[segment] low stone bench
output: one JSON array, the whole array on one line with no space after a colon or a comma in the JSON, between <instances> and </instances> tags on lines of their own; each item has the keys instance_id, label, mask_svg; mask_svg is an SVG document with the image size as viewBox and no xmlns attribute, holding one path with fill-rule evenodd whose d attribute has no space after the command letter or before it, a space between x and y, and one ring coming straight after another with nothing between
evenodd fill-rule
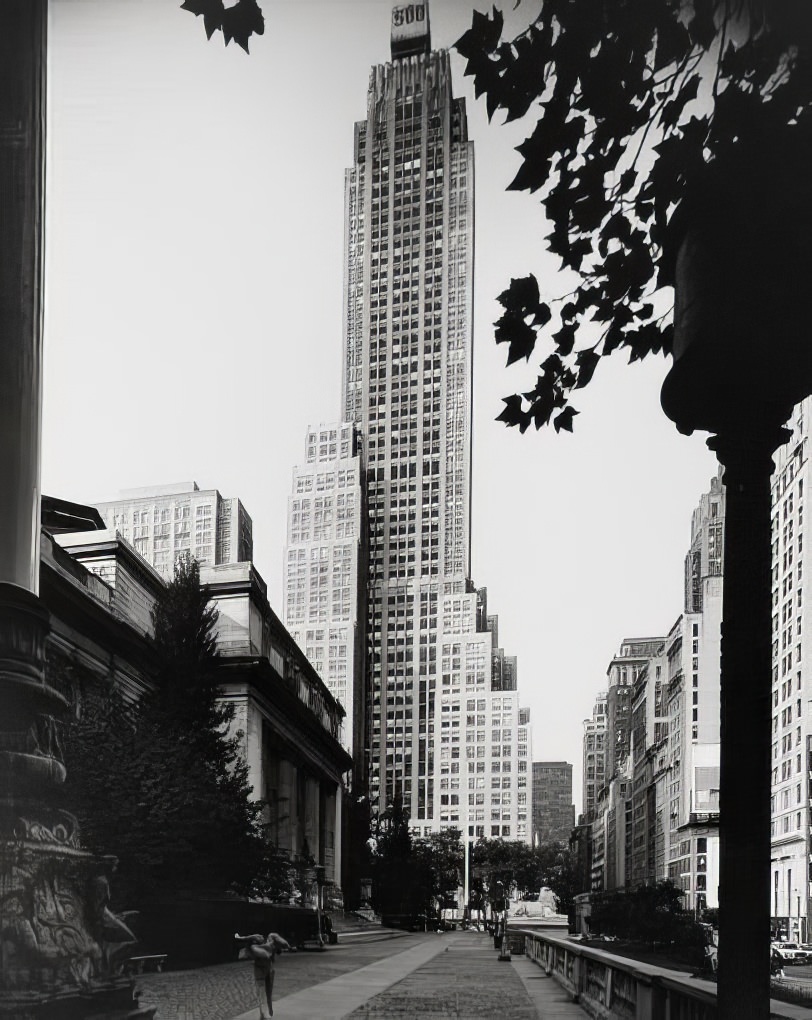
<instances>
[{"instance_id":1,"label":"low stone bench","mask_svg":"<svg viewBox=\"0 0 812 1020\"><path fill-rule=\"evenodd\" d=\"M126 963L124 969L126 974L140 974L144 973L145 969L152 969L161 973L167 954L150 955L134 956L129 958Z\"/></svg>"}]
</instances>

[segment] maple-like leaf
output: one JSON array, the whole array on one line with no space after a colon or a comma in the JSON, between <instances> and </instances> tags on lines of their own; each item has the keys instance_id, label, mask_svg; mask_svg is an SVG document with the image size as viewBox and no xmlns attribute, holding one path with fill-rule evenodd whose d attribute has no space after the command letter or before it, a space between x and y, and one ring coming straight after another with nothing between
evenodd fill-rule
<instances>
[{"instance_id":1,"label":"maple-like leaf","mask_svg":"<svg viewBox=\"0 0 812 1020\"><path fill-rule=\"evenodd\" d=\"M520 278L512 278L509 287L498 296L497 300L506 309L523 315L530 314L535 314L539 306L539 291L537 279L532 273L527 276Z\"/></svg>"},{"instance_id":2,"label":"maple-like leaf","mask_svg":"<svg viewBox=\"0 0 812 1020\"><path fill-rule=\"evenodd\" d=\"M562 328L553 334L553 340L556 345L558 353L562 356L567 356L572 352L574 345L577 326L576 322L569 322L562 326Z\"/></svg>"},{"instance_id":3,"label":"maple-like leaf","mask_svg":"<svg viewBox=\"0 0 812 1020\"><path fill-rule=\"evenodd\" d=\"M472 27L457 40L455 47L462 57L469 59L483 52L490 53L495 50L500 40L504 21L502 13L494 5L492 18L477 11L473 12Z\"/></svg>"},{"instance_id":4,"label":"maple-like leaf","mask_svg":"<svg viewBox=\"0 0 812 1020\"><path fill-rule=\"evenodd\" d=\"M563 429L572 433L573 429L572 423L573 419L579 412L570 406L566 406L553 420L553 425L557 434Z\"/></svg>"},{"instance_id":5,"label":"maple-like leaf","mask_svg":"<svg viewBox=\"0 0 812 1020\"><path fill-rule=\"evenodd\" d=\"M530 407L527 418L528 426L531 419L537 430L548 423L556 406L555 399L555 393L549 386L538 390L537 394Z\"/></svg>"},{"instance_id":6,"label":"maple-like leaf","mask_svg":"<svg viewBox=\"0 0 812 1020\"><path fill-rule=\"evenodd\" d=\"M225 10L223 0L186 0L180 5L182 9L190 12L197 16L203 16L205 32L209 41L216 29L221 29L223 25L223 19Z\"/></svg>"},{"instance_id":7,"label":"maple-like leaf","mask_svg":"<svg viewBox=\"0 0 812 1020\"><path fill-rule=\"evenodd\" d=\"M508 427L519 426L521 433L525 431L529 422L529 417L522 408L522 396L515 394L503 399L505 406L502 411L495 420L504 422Z\"/></svg>"},{"instance_id":8,"label":"maple-like leaf","mask_svg":"<svg viewBox=\"0 0 812 1020\"><path fill-rule=\"evenodd\" d=\"M578 389L582 388L588 384L592 377L599 361L600 357L593 349L587 349L579 352L577 356L578 372L577 380L574 388Z\"/></svg>"},{"instance_id":9,"label":"maple-like leaf","mask_svg":"<svg viewBox=\"0 0 812 1020\"><path fill-rule=\"evenodd\" d=\"M262 35L264 31L264 18L256 0L239 0L236 4L225 10L222 25L225 42L227 46L232 39L247 53L249 52L248 41L252 35Z\"/></svg>"},{"instance_id":10,"label":"maple-like leaf","mask_svg":"<svg viewBox=\"0 0 812 1020\"><path fill-rule=\"evenodd\" d=\"M536 340L535 330L518 314L512 311L506 311L496 324L495 338L497 343L509 342L509 349L507 363L509 365L522 358L528 359L535 346Z\"/></svg>"}]
</instances>

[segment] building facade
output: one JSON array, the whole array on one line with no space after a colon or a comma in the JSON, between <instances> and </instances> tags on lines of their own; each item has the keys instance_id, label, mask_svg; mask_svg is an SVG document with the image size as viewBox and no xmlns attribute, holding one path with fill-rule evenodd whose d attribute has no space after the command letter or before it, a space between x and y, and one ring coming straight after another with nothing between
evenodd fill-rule
<instances>
[{"instance_id":1,"label":"building facade","mask_svg":"<svg viewBox=\"0 0 812 1020\"><path fill-rule=\"evenodd\" d=\"M527 802L532 777L519 753L520 722L515 660L504 654L488 625L487 610L470 577L473 260L473 147L468 138L464 101L453 97L449 53L431 48L428 2L393 6L390 61L371 70L366 119L355 125L354 162L345 175L345 283L343 417L357 426L365 451L369 532L367 598L367 650L369 779L371 802L380 810L400 795L415 831L424 834L457 825L471 836L530 837Z\"/></svg>"},{"instance_id":2,"label":"building facade","mask_svg":"<svg viewBox=\"0 0 812 1020\"><path fill-rule=\"evenodd\" d=\"M253 557L252 522L238 498L223 498L217 490L200 490L196 482L182 482L168 485L124 490L117 500L94 504L109 529L122 535L142 557L165 578L172 578L175 561L180 554L189 554L205 565L251 561Z\"/></svg>"},{"instance_id":3,"label":"building facade","mask_svg":"<svg viewBox=\"0 0 812 1020\"><path fill-rule=\"evenodd\" d=\"M563 761L551 762L534 762L532 766L532 839L535 846L550 843L566 844L569 840L575 825L575 809L573 801L572 764Z\"/></svg>"},{"instance_id":4,"label":"building facade","mask_svg":"<svg viewBox=\"0 0 812 1020\"><path fill-rule=\"evenodd\" d=\"M583 822L589 825L595 817L598 806L598 795L606 783L606 692L601 692L596 697L591 717L583 721L583 800Z\"/></svg>"},{"instance_id":5,"label":"building facade","mask_svg":"<svg viewBox=\"0 0 812 1020\"><path fill-rule=\"evenodd\" d=\"M649 670L652 661L662 649L663 637L623 638L618 652L612 659L607 669L608 688L606 694L600 695L595 709L603 708L603 753L597 752L598 734L585 724L584 749L586 769L589 746L595 745L594 760L596 767L594 795L589 799L592 810L592 850L591 891L622 889L630 884L634 860L634 767L631 755L634 716L633 711L635 688L640 675ZM603 782L598 786L598 765L603 771Z\"/></svg>"},{"instance_id":6,"label":"building facade","mask_svg":"<svg viewBox=\"0 0 812 1020\"><path fill-rule=\"evenodd\" d=\"M584 724L585 802L591 811L583 820L591 823L591 891L636 887L669 878L684 892L683 907L697 914L718 906L719 730L719 699L725 497L720 470L692 515L690 548L685 558L684 610L665 637L624 639L608 670L609 694L599 696L593 722ZM587 790L586 767L596 765L598 720L606 737L604 783L595 793Z\"/></svg>"},{"instance_id":7,"label":"building facade","mask_svg":"<svg viewBox=\"0 0 812 1020\"><path fill-rule=\"evenodd\" d=\"M493 684L494 630L499 623L483 611L488 594L482 590L468 594L444 596L441 602L439 662L441 669L431 745L436 758L437 803L433 817L412 819L413 832L422 835L455 826L471 839L482 837L529 840L528 815L532 778L529 768L529 710L520 708L515 672L500 687ZM476 630L484 622L486 630Z\"/></svg>"},{"instance_id":8,"label":"building facade","mask_svg":"<svg viewBox=\"0 0 812 1020\"><path fill-rule=\"evenodd\" d=\"M293 859L312 855L325 869L325 877L340 898L343 875L342 844L344 780L353 762L341 745L344 712L268 604L266 585L250 561L201 566L201 583L207 587L218 614L216 634L219 679L223 698L234 705L233 731L239 733L254 795L266 802L265 821L269 838ZM166 581L119 532L104 527L102 518L82 523L81 532L62 526L43 538L44 594L58 582L64 593L58 616L67 621L69 611L81 621L90 618L86 605L91 605L110 636L92 652L85 624L74 624L70 641L61 638L62 625L54 626L54 661L67 658L66 675L75 675L78 661L135 700L154 683L147 669L133 670L125 653L132 647L139 653L136 662L150 661L153 632L151 610Z\"/></svg>"},{"instance_id":9,"label":"building facade","mask_svg":"<svg viewBox=\"0 0 812 1020\"><path fill-rule=\"evenodd\" d=\"M613 657L607 669L606 724L606 776L608 781L625 771L628 761L631 743L632 717L632 695L635 682L641 670L647 667L651 659L658 654L663 642L662 636L641 638L624 638L617 655Z\"/></svg>"},{"instance_id":10,"label":"building facade","mask_svg":"<svg viewBox=\"0 0 812 1020\"><path fill-rule=\"evenodd\" d=\"M364 510L363 464L358 433L351 423L339 423L307 429L305 463L294 468L292 493L288 501L287 542L284 555L284 621L289 632L347 713L343 737L344 745L357 763L353 780L357 791L366 779L365 718L366 524Z\"/></svg>"},{"instance_id":11,"label":"building facade","mask_svg":"<svg viewBox=\"0 0 812 1020\"><path fill-rule=\"evenodd\" d=\"M720 669L725 499L721 468L692 515L690 548L685 558L684 612L673 625L666 646L669 676L667 695L669 723L669 793L668 876L684 890L683 906L699 914L705 908L718 908L720 725Z\"/></svg>"},{"instance_id":12,"label":"building facade","mask_svg":"<svg viewBox=\"0 0 812 1020\"><path fill-rule=\"evenodd\" d=\"M630 881L634 888L664 879L667 874L667 813L665 808L668 750L668 721L666 695L667 660L664 641L658 652L638 674L632 694L631 774L632 778L632 850Z\"/></svg>"},{"instance_id":13,"label":"building facade","mask_svg":"<svg viewBox=\"0 0 812 1020\"><path fill-rule=\"evenodd\" d=\"M772 593L773 615L772 674L772 721L771 870L771 909L773 933L804 941L809 939L810 871L812 867L812 847L810 843L810 771L812 767L812 728L810 721L812 693L812 652L806 636L812 623L809 616L812 597L807 593L812 567L804 531L805 498L811 485L808 442L812 401L808 398L795 408L789 424L792 438L776 451L772 488Z\"/></svg>"}]
</instances>

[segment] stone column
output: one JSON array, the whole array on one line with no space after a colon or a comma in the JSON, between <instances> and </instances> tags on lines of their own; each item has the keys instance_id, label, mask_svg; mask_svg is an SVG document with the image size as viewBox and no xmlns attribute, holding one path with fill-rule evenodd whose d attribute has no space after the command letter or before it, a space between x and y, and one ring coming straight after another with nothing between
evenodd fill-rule
<instances>
[{"instance_id":1,"label":"stone column","mask_svg":"<svg viewBox=\"0 0 812 1020\"><path fill-rule=\"evenodd\" d=\"M320 789L318 781L314 777L307 775L305 781L305 799L303 825L304 837L307 841L310 853L318 860L319 856L319 799Z\"/></svg>"},{"instance_id":2,"label":"stone column","mask_svg":"<svg viewBox=\"0 0 812 1020\"><path fill-rule=\"evenodd\" d=\"M0 973L0 1017L9 1020L151 1017L155 1010L137 1010L130 980L112 978L111 941L126 943L131 933L109 910L109 880L103 864L81 850L75 818L61 808L60 788L65 776L59 737L59 721L68 705L64 697L46 683L44 662L50 615L39 600L40 434L41 430L43 183L47 0L0 0L0 266L0 707Z\"/></svg>"},{"instance_id":3,"label":"stone column","mask_svg":"<svg viewBox=\"0 0 812 1020\"><path fill-rule=\"evenodd\" d=\"M331 798L331 803L333 810L332 824L333 828L334 858L334 873L333 880L336 885L343 888L344 884L342 866L343 834L344 830L343 823L343 790L341 784L338 784L334 794Z\"/></svg>"},{"instance_id":4,"label":"stone column","mask_svg":"<svg viewBox=\"0 0 812 1020\"><path fill-rule=\"evenodd\" d=\"M0 65L4 70L3 87L0 91L0 167L3 176L0 191L0 250L3 256L0 277L0 500L0 583L15 585L36 595L39 587L39 505L42 362L42 251L45 37L47 18L47 0L4 0L0 5L3 27L0 37Z\"/></svg>"},{"instance_id":5,"label":"stone column","mask_svg":"<svg viewBox=\"0 0 812 1020\"><path fill-rule=\"evenodd\" d=\"M279 765L279 811L278 844L281 848L286 849L293 857L300 852L297 835L298 819L297 777L295 766L287 758L281 758Z\"/></svg>"},{"instance_id":6,"label":"stone column","mask_svg":"<svg viewBox=\"0 0 812 1020\"><path fill-rule=\"evenodd\" d=\"M719 942L718 995L727 1015L745 1018L767 1017L769 1010L770 863L771 857L770 816L772 716L771 665L771 479L774 450L789 437L788 430L776 427L749 438L745 432L733 437L715 437L707 442L723 464L726 498L720 693L720 803Z\"/></svg>"}]
</instances>

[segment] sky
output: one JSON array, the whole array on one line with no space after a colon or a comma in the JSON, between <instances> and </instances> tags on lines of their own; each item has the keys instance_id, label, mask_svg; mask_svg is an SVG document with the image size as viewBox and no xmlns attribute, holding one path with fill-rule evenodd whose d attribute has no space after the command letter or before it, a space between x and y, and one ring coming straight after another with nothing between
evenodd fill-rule
<instances>
[{"instance_id":1,"label":"sky","mask_svg":"<svg viewBox=\"0 0 812 1020\"><path fill-rule=\"evenodd\" d=\"M252 40L250 57L217 34L207 43L201 20L179 9L179 0L51 0L49 29L43 493L85 503L115 498L120 489L187 480L241 499L253 520L255 561L277 612L282 612L282 560L292 468L303 460L306 426L339 419L342 369L343 180L352 159L353 123L364 118L370 67L389 59L390 0L262 0L266 33ZM498 296L512 278L535 272L546 297L569 289L542 240L549 230L536 196L505 191L521 160L514 148L536 123L490 124L459 56L452 55L455 94L466 98L476 164L472 577L488 589L489 611L499 613L500 644L518 659L520 700L531 708L534 759L574 763L574 800L580 811L582 722L605 683L607 666L625 637L665 635L682 609L682 572L693 509L718 468L701 435L681 436L659 407L659 391L670 362L660 357L630 366L621 352L600 366L590 386L578 395L574 434L509 430L496 420L504 395L529 388L540 358L508 368L492 337ZM430 0L434 48L450 47L471 24L472 0ZM518 31L536 11L526 0L505 17Z\"/></svg>"}]
</instances>

